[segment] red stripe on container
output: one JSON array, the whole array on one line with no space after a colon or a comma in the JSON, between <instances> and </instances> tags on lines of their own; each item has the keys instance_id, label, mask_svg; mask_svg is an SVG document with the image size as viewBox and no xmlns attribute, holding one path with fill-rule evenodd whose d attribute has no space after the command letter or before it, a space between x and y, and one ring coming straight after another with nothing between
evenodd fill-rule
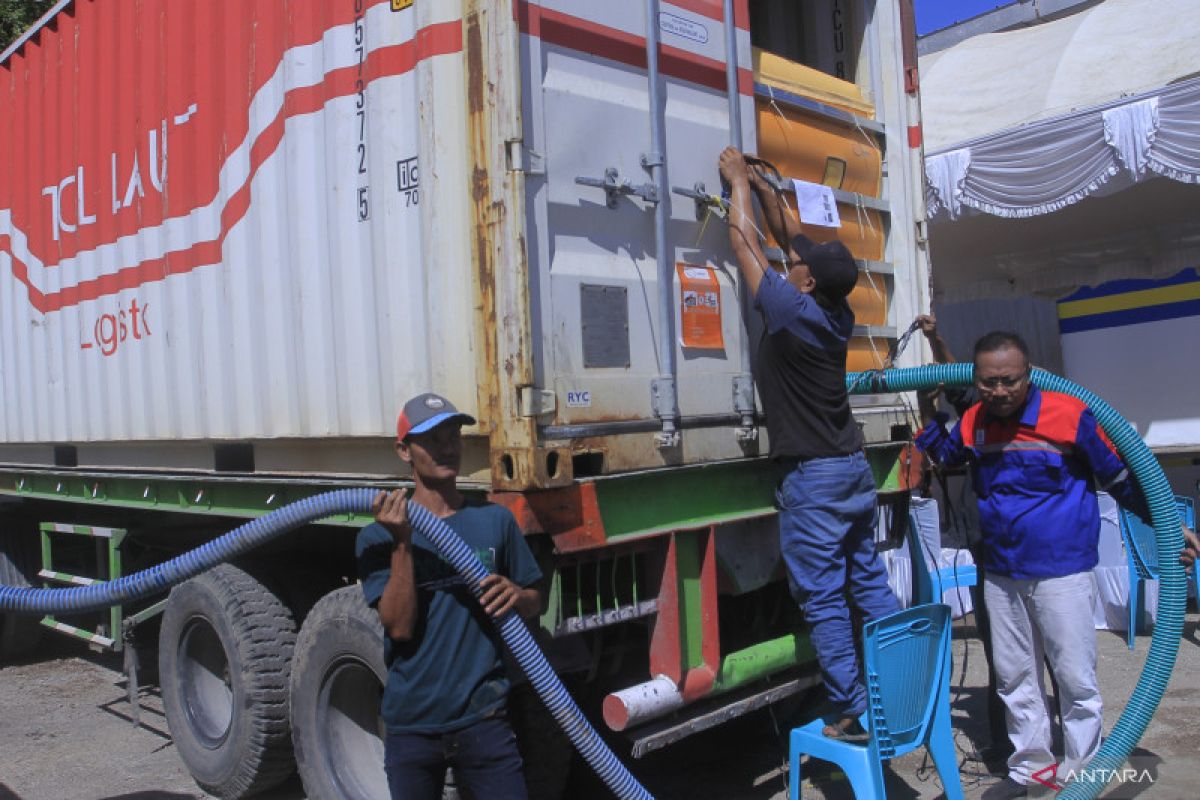
<instances>
[{"instance_id":1,"label":"red stripe on container","mask_svg":"<svg viewBox=\"0 0 1200 800\"><path fill-rule=\"evenodd\" d=\"M250 206L252 181L258 170L278 148L283 136L287 119L318 111L331 100L353 94L357 66L331 71L320 84L288 91L280 114L258 136L251 147L249 176L230 198L221 211L221 231L216 239L194 244L185 250L176 251L49 294L43 294L29 280L27 268L12 252L9 236L0 236L0 251L11 254L13 275L28 289L30 302L39 312L47 313L160 280L169 275L183 274L203 266L220 263L223 243L231 229L243 219ZM462 48L461 22L456 20L430 26L421 30L413 40L374 51L368 58L366 68L368 83L378 78L395 76L412 70L418 62L434 56L460 52Z\"/></svg>"},{"instance_id":2,"label":"red stripe on container","mask_svg":"<svg viewBox=\"0 0 1200 800\"><path fill-rule=\"evenodd\" d=\"M644 38L627 32L520 0L517 10L517 18L521 32L541 39L545 42L645 70L647 66ZM725 63L670 45L660 45L660 68L663 74L720 91L726 91ZM738 68L738 90L741 95L753 95L753 75L750 70Z\"/></svg>"}]
</instances>

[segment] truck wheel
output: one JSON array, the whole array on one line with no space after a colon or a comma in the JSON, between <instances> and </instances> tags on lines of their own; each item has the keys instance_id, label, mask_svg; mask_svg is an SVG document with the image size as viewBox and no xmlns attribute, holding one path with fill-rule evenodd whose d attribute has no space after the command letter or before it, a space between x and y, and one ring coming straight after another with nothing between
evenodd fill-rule
<instances>
[{"instance_id":1,"label":"truck wheel","mask_svg":"<svg viewBox=\"0 0 1200 800\"><path fill-rule=\"evenodd\" d=\"M179 754L199 786L220 798L243 798L262 791L286 779L294 769L288 714L288 684L296 634L295 620L285 604L259 581L241 569L224 563L172 589L162 621L159 643L159 677L168 726Z\"/></svg>"},{"instance_id":2,"label":"truck wheel","mask_svg":"<svg viewBox=\"0 0 1200 800\"><path fill-rule=\"evenodd\" d=\"M313 800L367 800L390 796L384 768L383 730L380 715L380 702L387 675L383 657L383 630L377 614L364 603L360 586L352 585L335 590L320 600L307 615L297 641L296 656L291 678L291 710L296 759L307 797Z\"/></svg>"},{"instance_id":3,"label":"truck wheel","mask_svg":"<svg viewBox=\"0 0 1200 800\"><path fill-rule=\"evenodd\" d=\"M0 528L0 584L19 587L30 587L38 569L37 560L38 544L36 531L5 521ZM0 662L31 656L40 641L43 629L40 623L40 616L29 614L0 614Z\"/></svg>"}]
</instances>

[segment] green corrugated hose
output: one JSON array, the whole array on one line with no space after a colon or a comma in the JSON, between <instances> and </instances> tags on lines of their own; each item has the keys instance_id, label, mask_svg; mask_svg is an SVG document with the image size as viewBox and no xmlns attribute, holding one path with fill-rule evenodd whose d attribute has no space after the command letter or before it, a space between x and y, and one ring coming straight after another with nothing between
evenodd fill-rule
<instances>
[{"instance_id":1,"label":"green corrugated hose","mask_svg":"<svg viewBox=\"0 0 1200 800\"><path fill-rule=\"evenodd\" d=\"M1159 552L1160 586L1157 617L1146 662L1132 694L1117 723L1090 764L1058 795L1065 800L1095 799L1113 777L1118 774L1149 723L1165 691L1175 663L1181 635L1187 591L1186 572L1177 558L1184 543L1173 493L1154 455L1124 418L1098 396L1068 380L1039 369L1033 369L1032 382L1040 388L1071 395L1085 402L1139 483L1150 509ZM965 363L847 374L847 384L853 394L930 390L938 386L961 387L973 385L973 364Z\"/></svg>"}]
</instances>

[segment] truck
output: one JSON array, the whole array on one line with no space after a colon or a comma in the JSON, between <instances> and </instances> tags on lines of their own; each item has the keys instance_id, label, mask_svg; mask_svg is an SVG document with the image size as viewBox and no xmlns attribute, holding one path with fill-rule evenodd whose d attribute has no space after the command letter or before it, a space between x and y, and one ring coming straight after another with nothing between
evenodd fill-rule
<instances>
[{"instance_id":1,"label":"truck","mask_svg":"<svg viewBox=\"0 0 1200 800\"><path fill-rule=\"evenodd\" d=\"M900 329L929 305L918 91L911 0L218 0L62 0L0 56L0 583L23 586L90 585L154 566L287 504L336 487L406 485L393 445L398 404L421 391L438 391L479 421L464 431L463 488L512 509L546 576L537 636L600 728L634 758L817 684L812 651L782 574L766 428L754 388L753 353L762 329L732 262L715 159L731 143L775 165L781 185L813 188L833 215L803 230L818 242L840 237L860 262L851 371L918 363L918 347L901 348ZM123 654L136 712L137 669L155 661L171 737L198 785L221 797L249 797L299 771L308 797L386 797L377 711L384 673L378 623L355 584L354 535L368 518L345 514L295 531L243 559L197 576L161 597L91 615L0 615L0 659L28 654L47 629ZM907 497L903 452L913 421L907 397L889 393L852 398L885 510Z\"/></svg>"}]
</instances>

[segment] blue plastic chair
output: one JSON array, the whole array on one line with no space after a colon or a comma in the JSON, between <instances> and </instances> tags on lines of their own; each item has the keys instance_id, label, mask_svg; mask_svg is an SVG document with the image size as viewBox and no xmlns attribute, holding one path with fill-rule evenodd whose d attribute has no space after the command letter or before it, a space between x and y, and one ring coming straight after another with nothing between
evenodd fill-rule
<instances>
[{"instance_id":1,"label":"blue plastic chair","mask_svg":"<svg viewBox=\"0 0 1200 800\"><path fill-rule=\"evenodd\" d=\"M839 765L848 777L857 798L886 798L882 761L904 755L924 744L932 756L948 800L963 798L951 728L949 696L951 610L946 604L921 604L867 623L864 628L864 655L868 708L861 721L870 736L864 744L826 737L822 732L825 722L820 718L790 732L790 799L798 800L801 780L800 756L804 754Z\"/></svg>"},{"instance_id":2,"label":"blue plastic chair","mask_svg":"<svg viewBox=\"0 0 1200 800\"><path fill-rule=\"evenodd\" d=\"M1145 581L1158 579L1160 574L1157 541L1154 528L1123 507L1119 514L1122 538L1125 545L1129 578L1129 588L1127 642L1129 649L1134 649L1136 633L1144 632L1145 610ZM1195 529L1194 503L1190 497L1176 496L1176 503L1180 518L1190 529ZM1200 570L1195 570L1193 577L1197 584L1197 592L1200 597Z\"/></svg>"},{"instance_id":3,"label":"blue plastic chair","mask_svg":"<svg viewBox=\"0 0 1200 800\"><path fill-rule=\"evenodd\" d=\"M944 592L954 588L975 586L977 582L977 571L975 565L963 565L941 568L931 572L928 567L922 549L922 541L918 534L918 521L915 516L910 514L906 536L912 571L912 605L943 602ZM931 559L936 563L940 553L930 553Z\"/></svg>"}]
</instances>

